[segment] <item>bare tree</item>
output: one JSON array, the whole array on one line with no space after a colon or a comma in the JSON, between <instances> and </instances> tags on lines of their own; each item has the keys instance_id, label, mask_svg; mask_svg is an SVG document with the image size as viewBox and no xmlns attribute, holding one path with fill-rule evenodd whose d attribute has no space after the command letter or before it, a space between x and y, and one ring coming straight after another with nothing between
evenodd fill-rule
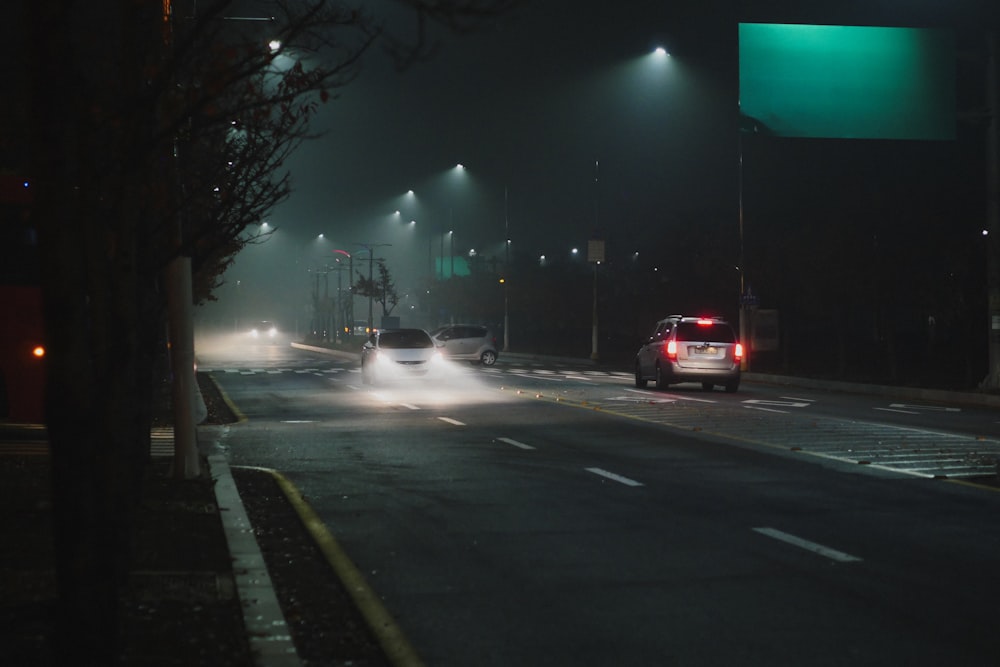
<instances>
[{"instance_id":1,"label":"bare tree","mask_svg":"<svg viewBox=\"0 0 1000 667\"><path fill-rule=\"evenodd\" d=\"M141 491L142 468L148 459L155 360L165 352L163 270L176 256L188 255L201 279L197 298L208 298L218 277L242 246L254 241L253 226L291 191L283 161L309 134L315 110L357 75L359 59L379 42L402 64L434 52L423 30L430 20L464 30L511 3L499 0L405 0L416 18L413 39L388 34L383 25L362 10L324 0L274 1L267 21L232 21L240 6L230 0L142 2L122 0L23 0L31 31L31 53L7 56L31 67L29 102L31 110L30 149L36 196L32 215L39 232L48 348L46 418L52 454L55 538L60 601L58 663L101 666L115 663L118 593L128 573L134 507ZM262 27L278 42L267 45Z\"/></svg>"}]
</instances>

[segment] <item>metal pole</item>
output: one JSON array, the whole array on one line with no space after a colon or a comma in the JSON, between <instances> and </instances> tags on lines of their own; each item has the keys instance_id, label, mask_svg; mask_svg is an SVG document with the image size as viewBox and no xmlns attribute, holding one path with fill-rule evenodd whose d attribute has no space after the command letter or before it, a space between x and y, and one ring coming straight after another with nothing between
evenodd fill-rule
<instances>
[{"instance_id":1,"label":"metal pole","mask_svg":"<svg viewBox=\"0 0 1000 667\"><path fill-rule=\"evenodd\" d=\"M368 332L369 334L374 330L373 323L373 272L374 248L370 249L369 266L369 285L368 308Z\"/></svg>"},{"instance_id":2,"label":"metal pole","mask_svg":"<svg viewBox=\"0 0 1000 667\"><path fill-rule=\"evenodd\" d=\"M344 307L342 291L342 273L343 267L338 264L337 276L338 277L337 296L337 305L335 315L336 334L335 339L339 341L344 328Z\"/></svg>"},{"instance_id":3,"label":"metal pole","mask_svg":"<svg viewBox=\"0 0 1000 667\"><path fill-rule=\"evenodd\" d=\"M738 310L738 317L739 337L744 349L744 354L741 360L741 371L749 371L751 352L747 334L747 323L745 295L744 219L743 184L743 152L742 129L738 123L738 235L739 241L738 272L739 281Z\"/></svg>"},{"instance_id":4,"label":"metal pole","mask_svg":"<svg viewBox=\"0 0 1000 667\"><path fill-rule=\"evenodd\" d=\"M595 361L599 359L598 345L599 334L598 329L598 268L600 261L597 257L592 258L588 256L588 260L594 261L593 296L592 319L592 346L591 359ZM599 161L595 159L594 192L594 209L595 225L594 234L599 234ZM588 246L588 255L592 254ZM603 258L603 245L601 252Z\"/></svg>"},{"instance_id":5,"label":"metal pole","mask_svg":"<svg viewBox=\"0 0 1000 667\"><path fill-rule=\"evenodd\" d=\"M592 346L591 359L595 361L599 359L598 344L598 273L599 262L594 262L593 295L592 326Z\"/></svg>"},{"instance_id":6,"label":"metal pole","mask_svg":"<svg viewBox=\"0 0 1000 667\"><path fill-rule=\"evenodd\" d=\"M502 351L506 353L510 351L509 336L509 253L510 248L509 223L508 190L505 185L505 248L504 271L504 319L503 323L504 333L503 347Z\"/></svg>"},{"instance_id":7,"label":"metal pole","mask_svg":"<svg viewBox=\"0 0 1000 667\"><path fill-rule=\"evenodd\" d=\"M373 305L374 293L371 288L374 286L373 277L374 251L376 247L386 247L392 245L387 243L358 243L358 245L366 249L369 253L369 295L368 316L367 325L368 329L367 333L370 335L373 329Z\"/></svg>"},{"instance_id":8,"label":"metal pole","mask_svg":"<svg viewBox=\"0 0 1000 667\"><path fill-rule=\"evenodd\" d=\"M989 113L987 137L987 282L989 335L988 342L988 373L981 386L986 389L1000 389L1000 153L1000 139L1000 110L1000 92L998 88L998 58L1000 50L1000 40L996 31L990 31L988 35L988 59L986 75L986 94Z\"/></svg>"}]
</instances>

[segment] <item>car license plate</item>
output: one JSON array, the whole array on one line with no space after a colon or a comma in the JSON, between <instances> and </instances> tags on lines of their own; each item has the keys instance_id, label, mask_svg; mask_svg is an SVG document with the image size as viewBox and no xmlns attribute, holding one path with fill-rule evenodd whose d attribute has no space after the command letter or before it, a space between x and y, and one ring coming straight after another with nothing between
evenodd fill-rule
<instances>
[{"instance_id":1,"label":"car license plate","mask_svg":"<svg viewBox=\"0 0 1000 667\"><path fill-rule=\"evenodd\" d=\"M695 354L706 355L713 355L717 354L718 350L717 346L700 346L694 348Z\"/></svg>"}]
</instances>

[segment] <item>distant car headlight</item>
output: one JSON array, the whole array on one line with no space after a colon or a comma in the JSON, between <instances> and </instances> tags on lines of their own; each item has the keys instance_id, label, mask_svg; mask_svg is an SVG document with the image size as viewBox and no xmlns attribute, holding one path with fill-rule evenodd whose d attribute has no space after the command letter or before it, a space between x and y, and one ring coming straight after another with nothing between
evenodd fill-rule
<instances>
[{"instance_id":1,"label":"distant car headlight","mask_svg":"<svg viewBox=\"0 0 1000 667\"><path fill-rule=\"evenodd\" d=\"M272 327L268 332L269 337L273 338L277 336L277 331L276 327Z\"/></svg>"},{"instance_id":2,"label":"distant car headlight","mask_svg":"<svg viewBox=\"0 0 1000 667\"><path fill-rule=\"evenodd\" d=\"M259 333L257 329L251 329L250 334L251 337L255 338L259 337Z\"/></svg>"}]
</instances>

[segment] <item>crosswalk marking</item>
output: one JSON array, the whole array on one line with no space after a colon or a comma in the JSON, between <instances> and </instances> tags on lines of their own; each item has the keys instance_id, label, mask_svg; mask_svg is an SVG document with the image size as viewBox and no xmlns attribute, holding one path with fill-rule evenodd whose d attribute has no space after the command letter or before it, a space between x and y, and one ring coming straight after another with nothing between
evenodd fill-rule
<instances>
[{"instance_id":1,"label":"crosswalk marking","mask_svg":"<svg viewBox=\"0 0 1000 667\"><path fill-rule=\"evenodd\" d=\"M49 443L45 440L13 440L0 443L0 457L44 457L50 454ZM150 433L150 453L152 458L171 458L174 454L174 438L172 428L166 428L154 427Z\"/></svg>"}]
</instances>

